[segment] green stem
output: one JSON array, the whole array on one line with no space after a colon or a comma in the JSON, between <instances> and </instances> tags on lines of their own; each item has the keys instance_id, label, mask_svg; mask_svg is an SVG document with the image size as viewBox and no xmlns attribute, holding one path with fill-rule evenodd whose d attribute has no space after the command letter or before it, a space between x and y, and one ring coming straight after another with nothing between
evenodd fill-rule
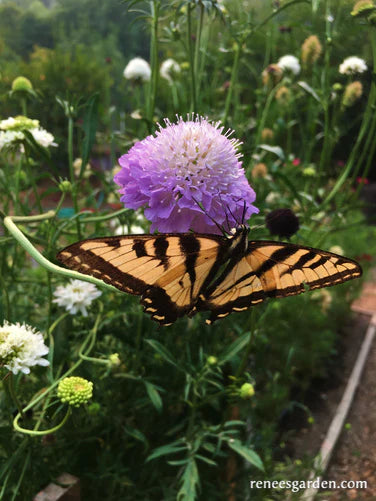
<instances>
[{"instance_id":1,"label":"green stem","mask_svg":"<svg viewBox=\"0 0 376 501\"><path fill-rule=\"evenodd\" d=\"M32 187L35 199L39 212L43 212L41 201L37 187L35 181L35 177L30 164L29 158L27 154L25 154L26 164L31 182Z\"/></svg>"},{"instance_id":2,"label":"green stem","mask_svg":"<svg viewBox=\"0 0 376 501\"><path fill-rule=\"evenodd\" d=\"M158 32L159 12L160 4L158 0L154 0L150 2L152 24L150 48L151 77L148 89L147 117L150 125L153 121L154 111L155 107L156 95L157 88L159 75L158 54Z\"/></svg>"},{"instance_id":3,"label":"green stem","mask_svg":"<svg viewBox=\"0 0 376 501\"><path fill-rule=\"evenodd\" d=\"M76 214L80 213L79 212L77 194L78 184L76 181L74 173L73 160L74 151L73 150L73 139L74 125L72 116L68 116L68 163L69 167L70 179L72 187L72 191L71 192L74 209ZM80 240L81 238L81 234L79 217L78 219L77 217L76 222L77 235Z\"/></svg>"},{"instance_id":4,"label":"green stem","mask_svg":"<svg viewBox=\"0 0 376 501\"><path fill-rule=\"evenodd\" d=\"M33 430L22 428L18 423L19 420L22 414L18 413L13 422L13 426L16 431L33 436L38 436L50 434L54 433L64 426L64 425L68 419L71 413L71 406L69 406L67 411L66 414L61 422L57 425L50 429L41 431L37 430Z\"/></svg>"},{"instance_id":5,"label":"green stem","mask_svg":"<svg viewBox=\"0 0 376 501\"><path fill-rule=\"evenodd\" d=\"M21 486L22 485L26 470L29 464L31 456L31 450L29 449L27 453L21 473L16 486L13 492L13 495L11 501L15 500L18 494L18 492Z\"/></svg>"},{"instance_id":6,"label":"green stem","mask_svg":"<svg viewBox=\"0 0 376 501\"><path fill-rule=\"evenodd\" d=\"M362 146L363 140L366 134L372 132L372 125L370 128L371 121L374 116L374 109L376 98L376 84L372 80L371 88L365 111L364 112L363 119L356 141L349 158L346 167L328 195L321 205L320 209L324 208L335 196L345 182L352 170L355 162L359 159L359 151ZM375 30L372 30L371 41L373 56L374 66L376 62L376 35Z\"/></svg>"},{"instance_id":7,"label":"green stem","mask_svg":"<svg viewBox=\"0 0 376 501\"><path fill-rule=\"evenodd\" d=\"M197 24L196 33L195 47L194 54L194 64L195 86L195 90L196 100L199 97L200 85L199 65L201 52L201 39L203 27L204 17L205 12L204 5L201 1L199 6L200 10L199 19ZM197 111L196 107L194 111Z\"/></svg>"},{"instance_id":8,"label":"green stem","mask_svg":"<svg viewBox=\"0 0 376 501\"><path fill-rule=\"evenodd\" d=\"M236 42L235 47L235 51L231 75L230 83L225 103L225 107L223 121L225 125L227 124L229 112L233 97L234 89L237 83L239 69L239 65L241 52L241 43Z\"/></svg>"},{"instance_id":9,"label":"green stem","mask_svg":"<svg viewBox=\"0 0 376 501\"><path fill-rule=\"evenodd\" d=\"M51 433L62 427L68 417L67 414L61 424L49 430L41 431L23 429L17 424L22 412L26 412L37 404L49 394L59 383L63 379L67 377L77 369L82 364L83 360L81 357L68 371L55 381L45 390L37 396L26 406L17 415L14 420L14 428L18 431L32 435L42 435ZM87 356L93 347L95 340L96 334L101 318L101 313L103 309L101 305L100 312L97 316L94 326L80 348L79 355L82 355ZM56 322L52 325L56 326ZM87 346L90 341L89 347Z\"/></svg>"},{"instance_id":10,"label":"green stem","mask_svg":"<svg viewBox=\"0 0 376 501\"><path fill-rule=\"evenodd\" d=\"M20 217L22 218L6 216L4 219L4 225L10 233L29 254L42 266L47 270L60 275L89 282L113 292L119 292L119 290L112 286L94 277L82 274L76 271L66 269L52 263L43 256L31 243L18 228L13 221L26 221L46 219L55 215L54 211L49 211L48 213L37 216L31 216L30 218Z\"/></svg>"},{"instance_id":11,"label":"green stem","mask_svg":"<svg viewBox=\"0 0 376 501\"><path fill-rule=\"evenodd\" d=\"M192 16L191 12L192 10L189 2L187 5L187 40L189 63L190 76L191 90L191 99L190 112L197 112L197 102L196 87L195 68L194 55L192 35Z\"/></svg>"},{"instance_id":12,"label":"green stem","mask_svg":"<svg viewBox=\"0 0 376 501\"><path fill-rule=\"evenodd\" d=\"M14 376L12 372L9 372L9 374L6 380L8 383L8 387L9 393L18 410L18 411L22 416L22 408L15 391L14 382Z\"/></svg>"}]
</instances>

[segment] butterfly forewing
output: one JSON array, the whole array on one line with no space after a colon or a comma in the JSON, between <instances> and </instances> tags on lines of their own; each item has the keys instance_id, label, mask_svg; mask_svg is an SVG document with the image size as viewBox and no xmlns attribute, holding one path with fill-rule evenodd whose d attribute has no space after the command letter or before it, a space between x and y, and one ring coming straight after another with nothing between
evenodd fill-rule
<instances>
[{"instance_id":1,"label":"butterfly forewing","mask_svg":"<svg viewBox=\"0 0 376 501\"><path fill-rule=\"evenodd\" d=\"M189 234L176 234L125 236L91 239L76 243L61 251L57 257L63 264L79 272L97 277L125 292L142 296L141 302L153 319L163 324L172 323L179 317L190 311L194 305L201 287L216 262L221 248L222 238L215 235L200 235L199 237Z\"/></svg>"}]
</instances>

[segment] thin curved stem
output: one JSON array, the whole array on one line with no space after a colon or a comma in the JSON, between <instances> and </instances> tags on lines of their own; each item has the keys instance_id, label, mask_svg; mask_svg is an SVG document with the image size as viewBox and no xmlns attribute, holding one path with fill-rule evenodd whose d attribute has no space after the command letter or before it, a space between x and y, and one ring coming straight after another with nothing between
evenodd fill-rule
<instances>
[{"instance_id":1,"label":"thin curved stem","mask_svg":"<svg viewBox=\"0 0 376 501\"><path fill-rule=\"evenodd\" d=\"M89 282L101 287L103 287L113 292L119 292L119 290L112 286L102 281L91 276L82 274L76 271L66 269L54 264L45 258L30 242L13 222L21 219L23 221L31 219L35 221L38 216L35 216L30 219L6 216L4 219L4 225L10 233L29 254L43 267L47 270L53 273L62 275L71 278ZM47 218L45 213L44 218L45 220ZM39 220L43 219L41 216Z\"/></svg>"},{"instance_id":2,"label":"thin curved stem","mask_svg":"<svg viewBox=\"0 0 376 501\"><path fill-rule=\"evenodd\" d=\"M19 412L14 419L13 424L14 429L19 432L25 434L27 434L33 436L38 436L55 433L57 431L64 426L64 425L68 419L71 413L71 406L69 406L67 410L66 414L63 419L59 424L54 427L47 430L32 430L21 427L18 423L19 419L20 419L21 415Z\"/></svg>"}]
</instances>

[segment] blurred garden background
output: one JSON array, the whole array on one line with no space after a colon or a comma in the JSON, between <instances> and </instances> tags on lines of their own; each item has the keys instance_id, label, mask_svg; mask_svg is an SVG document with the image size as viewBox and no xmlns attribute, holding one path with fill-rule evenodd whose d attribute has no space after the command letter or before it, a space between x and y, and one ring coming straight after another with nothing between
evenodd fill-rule
<instances>
[{"instance_id":1,"label":"blurred garden background","mask_svg":"<svg viewBox=\"0 0 376 501\"><path fill-rule=\"evenodd\" d=\"M249 219L251 240L280 240L322 249L359 261L366 275L376 258L375 212L376 88L373 71L376 58L376 7L372 0L222 0L127 0L1 0L0 5L0 372L0 500L29 500L64 471L81 478L82 499L165 501L286 499L286 491L249 490L249 480L307 479L315 456L311 453L297 455L285 445L292 433L286 419L306 428L314 426L310 405L317 388L337 374L352 300L360 293L361 280L289 298L271 300L207 326L204 313L178 320L172 327L160 327L143 313L138 298L86 282L72 282L74 275L62 276L55 254L67 245L86 238L148 232L151 224L142 211L125 208L113 178L119 171L118 158L147 136L177 121L204 117L234 131L244 171L256 195L255 206L260 210ZM266 215L288 208L293 215L293 232ZM289 493L294 500L302 493Z\"/></svg>"}]
</instances>

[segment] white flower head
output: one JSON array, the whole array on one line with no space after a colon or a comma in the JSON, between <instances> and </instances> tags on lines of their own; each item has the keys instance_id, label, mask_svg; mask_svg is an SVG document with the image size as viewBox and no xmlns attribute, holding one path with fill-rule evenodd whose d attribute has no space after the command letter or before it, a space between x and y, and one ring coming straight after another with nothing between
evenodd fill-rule
<instances>
[{"instance_id":1,"label":"white flower head","mask_svg":"<svg viewBox=\"0 0 376 501\"><path fill-rule=\"evenodd\" d=\"M170 58L169 58L162 62L160 69L160 73L161 77L165 79L171 84L175 76L180 73L181 70L179 65L174 59Z\"/></svg>"},{"instance_id":2,"label":"white flower head","mask_svg":"<svg viewBox=\"0 0 376 501\"><path fill-rule=\"evenodd\" d=\"M37 365L48 366L49 362L42 357L48 353L49 349L44 343L43 337L41 333L36 331L33 327L21 323L12 324L5 322L3 326L0 326L0 364L15 374L22 372L25 374L30 374L30 367Z\"/></svg>"},{"instance_id":3,"label":"white flower head","mask_svg":"<svg viewBox=\"0 0 376 501\"><path fill-rule=\"evenodd\" d=\"M126 79L131 80L136 80L140 79L143 81L149 81L151 77L151 71L149 63L140 57L136 57L128 62L128 63L124 70L123 74Z\"/></svg>"},{"instance_id":4,"label":"white flower head","mask_svg":"<svg viewBox=\"0 0 376 501\"><path fill-rule=\"evenodd\" d=\"M2 130L0 132L0 151L4 148L10 148L17 145L18 144L25 139L25 138L24 134L20 131L4 130L6 131Z\"/></svg>"},{"instance_id":5,"label":"white flower head","mask_svg":"<svg viewBox=\"0 0 376 501\"><path fill-rule=\"evenodd\" d=\"M292 55L286 55L282 57L281 57L278 62L278 66L284 71L291 71L294 75L298 75L301 71L301 67L298 58Z\"/></svg>"},{"instance_id":6,"label":"white flower head","mask_svg":"<svg viewBox=\"0 0 376 501\"><path fill-rule=\"evenodd\" d=\"M47 148L50 146L57 146L57 143L54 142L54 136L43 128L35 128L30 130L30 132L32 135L35 141L40 145L45 148Z\"/></svg>"},{"instance_id":7,"label":"white flower head","mask_svg":"<svg viewBox=\"0 0 376 501\"><path fill-rule=\"evenodd\" d=\"M98 298L103 293L98 290L94 284L75 279L73 279L65 286L60 285L55 289L53 302L66 309L69 313L73 315L80 311L82 315L86 317L88 314L87 309L91 304L93 300Z\"/></svg>"},{"instance_id":8,"label":"white flower head","mask_svg":"<svg viewBox=\"0 0 376 501\"><path fill-rule=\"evenodd\" d=\"M358 73L362 73L366 71L367 71L367 67L366 62L362 59L356 56L352 56L347 58L340 64L339 69L340 74L351 75Z\"/></svg>"}]
</instances>

